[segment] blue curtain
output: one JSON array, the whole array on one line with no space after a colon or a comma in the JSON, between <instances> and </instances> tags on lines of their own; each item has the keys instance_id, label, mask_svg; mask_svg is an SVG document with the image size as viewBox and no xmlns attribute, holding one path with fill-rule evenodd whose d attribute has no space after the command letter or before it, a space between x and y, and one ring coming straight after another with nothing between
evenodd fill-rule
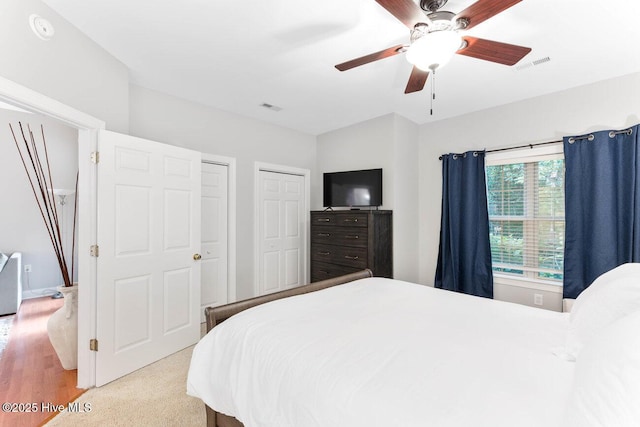
<instances>
[{"instance_id":1,"label":"blue curtain","mask_svg":"<svg viewBox=\"0 0 640 427\"><path fill-rule=\"evenodd\" d=\"M622 131L602 131L579 137L567 137L563 138L566 174L565 189L565 220L566 224L564 270L564 298L575 298L599 275L623 263L640 261L640 155L637 125Z\"/></svg>"},{"instance_id":2,"label":"blue curtain","mask_svg":"<svg viewBox=\"0 0 640 427\"><path fill-rule=\"evenodd\" d=\"M469 151L463 154L448 154L442 156L443 183L442 196L442 212L439 253L435 281L435 287L484 297L493 298L493 275L492 275L485 173L485 153Z\"/></svg>"}]
</instances>

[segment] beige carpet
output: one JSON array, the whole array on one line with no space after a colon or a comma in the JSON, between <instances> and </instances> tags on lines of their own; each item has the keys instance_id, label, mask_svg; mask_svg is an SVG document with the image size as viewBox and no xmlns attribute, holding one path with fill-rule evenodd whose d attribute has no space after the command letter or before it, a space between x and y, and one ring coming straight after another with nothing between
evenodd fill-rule
<instances>
[{"instance_id":1,"label":"beige carpet","mask_svg":"<svg viewBox=\"0 0 640 427\"><path fill-rule=\"evenodd\" d=\"M76 400L81 408L87 402L91 407L91 412L79 413L63 412L52 419L46 426L130 426L190 426L205 427L206 421L204 405L200 400L186 395L186 379L193 347L192 346L102 387L90 389Z\"/></svg>"}]
</instances>

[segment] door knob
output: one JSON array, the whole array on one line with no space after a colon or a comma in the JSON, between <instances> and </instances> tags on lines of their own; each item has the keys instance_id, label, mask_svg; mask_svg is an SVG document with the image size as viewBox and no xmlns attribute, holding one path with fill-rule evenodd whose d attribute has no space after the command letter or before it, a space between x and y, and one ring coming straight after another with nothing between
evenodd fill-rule
<instances>
[{"instance_id":1,"label":"door knob","mask_svg":"<svg viewBox=\"0 0 640 427\"><path fill-rule=\"evenodd\" d=\"M193 259L196 260L200 260L202 258L201 255L196 253L196 254L193 255Z\"/></svg>"}]
</instances>

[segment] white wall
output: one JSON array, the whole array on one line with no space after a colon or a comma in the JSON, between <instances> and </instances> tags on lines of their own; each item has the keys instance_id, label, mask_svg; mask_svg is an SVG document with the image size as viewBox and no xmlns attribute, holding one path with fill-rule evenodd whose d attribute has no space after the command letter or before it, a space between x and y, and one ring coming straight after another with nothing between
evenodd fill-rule
<instances>
[{"instance_id":1,"label":"white wall","mask_svg":"<svg viewBox=\"0 0 640 427\"><path fill-rule=\"evenodd\" d=\"M395 116L395 127L394 164L393 172L394 198L394 264L395 278L412 282L419 282L418 267L420 262L419 255L418 226L419 210L419 164L417 160L419 129L418 125L400 116Z\"/></svg>"},{"instance_id":2,"label":"white wall","mask_svg":"<svg viewBox=\"0 0 640 427\"><path fill-rule=\"evenodd\" d=\"M383 204L380 209L393 209L394 190L393 186L394 122L394 115L386 115L317 136L317 151L315 181L317 187L312 188L312 209L323 209L322 190L322 177L324 172L333 172L379 168L383 168Z\"/></svg>"},{"instance_id":3,"label":"white wall","mask_svg":"<svg viewBox=\"0 0 640 427\"><path fill-rule=\"evenodd\" d=\"M382 209L394 210L393 226L394 277L403 280L418 281L417 257L418 253L417 227L418 187L418 166L416 154L417 150L418 126L407 119L391 114L320 135L317 140L317 159L316 182L319 186L313 190L312 205L314 209L322 209L322 173L329 172L377 168L383 168L383 202Z\"/></svg>"},{"instance_id":4,"label":"white wall","mask_svg":"<svg viewBox=\"0 0 640 427\"><path fill-rule=\"evenodd\" d=\"M254 165L255 161L315 170L315 136L269 124L187 101L137 86L130 87L130 131L131 135L213 154L237 158L237 298L241 299L253 296L254 266L254 236L253 232L254 212ZM313 188L318 187L312 182Z\"/></svg>"},{"instance_id":5,"label":"white wall","mask_svg":"<svg viewBox=\"0 0 640 427\"><path fill-rule=\"evenodd\" d=\"M0 6L0 75L15 82L41 93L104 121L108 129L124 133L128 132L128 69L77 29L38 0L1 0ZM45 41L40 39L31 31L28 20L30 15L35 13L50 21L55 29L55 35L51 40Z\"/></svg>"},{"instance_id":6,"label":"white wall","mask_svg":"<svg viewBox=\"0 0 640 427\"><path fill-rule=\"evenodd\" d=\"M18 132L18 120L26 127L28 123L40 144L40 125L43 124L47 145L54 188L74 189L76 174L78 167L78 136L76 130L42 116L0 109L0 121L3 130L0 134L0 196L3 201L0 211L0 253L22 252L22 265L32 265L32 273L23 273L23 289L25 297L43 295L42 289L59 286L63 283L51 242L47 233L8 125L12 124L19 142L23 142ZM65 225L71 231L73 214L73 198L64 208ZM63 212L59 209L58 213L61 217Z\"/></svg>"},{"instance_id":7,"label":"white wall","mask_svg":"<svg viewBox=\"0 0 640 427\"><path fill-rule=\"evenodd\" d=\"M420 172L420 231L420 283L432 285L434 280L438 249L441 205L441 167L438 156L444 153L481 149L499 148L560 139L564 136L587 133L591 131L623 128L640 123L640 72L629 75L527 100L421 126L420 131L419 156Z\"/></svg>"}]
</instances>

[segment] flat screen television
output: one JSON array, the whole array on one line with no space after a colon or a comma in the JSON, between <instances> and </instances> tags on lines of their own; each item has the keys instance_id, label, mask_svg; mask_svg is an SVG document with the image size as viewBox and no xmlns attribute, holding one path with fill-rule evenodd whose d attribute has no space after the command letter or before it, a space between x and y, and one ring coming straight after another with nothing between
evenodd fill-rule
<instances>
[{"instance_id":1,"label":"flat screen television","mask_svg":"<svg viewBox=\"0 0 640 427\"><path fill-rule=\"evenodd\" d=\"M323 177L323 205L326 207L378 207L382 205L382 169L371 169L365 170L325 173Z\"/></svg>"}]
</instances>

